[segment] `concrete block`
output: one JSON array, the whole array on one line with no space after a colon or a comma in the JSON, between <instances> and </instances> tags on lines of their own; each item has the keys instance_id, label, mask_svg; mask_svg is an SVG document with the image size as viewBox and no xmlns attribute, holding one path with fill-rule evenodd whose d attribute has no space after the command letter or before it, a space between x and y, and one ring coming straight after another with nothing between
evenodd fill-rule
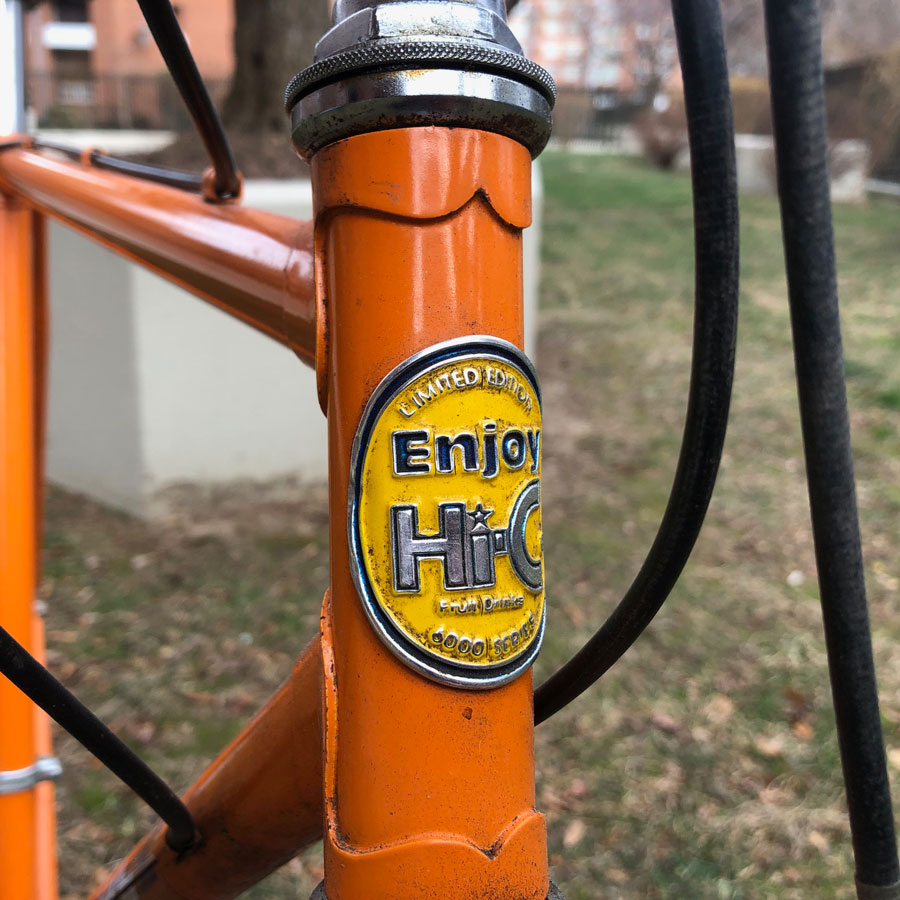
<instances>
[{"instance_id":1,"label":"concrete block","mask_svg":"<svg viewBox=\"0 0 900 900\"><path fill-rule=\"evenodd\" d=\"M317 404L314 375L290 351L153 274L55 223L50 230L51 347L47 459L48 478L110 505L144 517L165 513L164 488L179 483L213 484L239 480L271 481L276 479L321 480L327 475L326 421ZM300 218L312 216L309 182L253 181L246 184L245 202L249 206ZM535 224L525 236L526 351L534 355L542 195L539 169L535 167Z\"/></svg>"},{"instance_id":2,"label":"concrete block","mask_svg":"<svg viewBox=\"0 0 900 900\"><path fill-rule=\"evenodd\" d=\"M869 143L859 140L844 140L836 143L831 147L829 155L829 166L831 181L831 200L836 203L863 203L866 198L866 182L870 170L871 154Z\"/></svg>"},{"instance_id":3,"label":"concrete block","mask_svg":"<svg viewBox=\"0 0 900 900\"><path fill-rule=\"evenodd\" d=\"M859 203L865 200L867 179L870 166L870 148L866 142L855 140L845 140L834 143L829 149L829 166L831 181L831 198L834 203ZM764 135L738 134L735 140L738 184L741 194L776 194L778 189L773 137ZM683 171L690 170L690 151L686 149L676 158L676 169Z\"/></svg>"}]
</instances>

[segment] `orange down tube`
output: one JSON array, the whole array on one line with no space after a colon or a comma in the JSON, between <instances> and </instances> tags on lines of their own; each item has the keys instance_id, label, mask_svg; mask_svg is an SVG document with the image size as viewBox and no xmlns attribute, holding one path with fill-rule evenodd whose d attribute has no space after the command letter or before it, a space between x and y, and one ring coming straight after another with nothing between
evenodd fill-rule
<instances>
[{"instance_id":1,"label":"orange down tube","mask_svg":"<svg viewBox=\"0 0 900 900\"><path fill-rule=\"evenodd\" d=\"M465 689L428 681L394 655L374 632L352 579L347 524L351 452L363 410L376 387L394 367L438 342L470 335L491 335L522 347L522 230L530 221L530 154L525 147L501 135L460 128L422 127L357 135L321 150L312 160L319 286L329 318L324 328L330 338L327 358L318 360L321 396L328 401L331 515L331 596L323 614L323 654L325 662L325 893L328 900L545 900L548 890L545 821L535 808L531 672L489 691Z\"/></svg>"},{"instance_id":2,"label":"orange down tube","mask_svg":"<svg viewBox=\"0 0 900 900\"><path fill-rule=\"evenodd\" d=\"M231 900L293 857L299 851L321 837L322 828L320 692L323 662L318 639L302 653L289 679L258 714L187 792L184 798L200 834L200 842L184 854L175 854L164 842L165 827L160 823L143 839L94 895L94 900Z\"/></svg>"},{"instance_id":3,"label":"orange down tube","mask_svg":"<svg viewBox=\"0 0 900 900\"><path fill-rule=\"evenodd\" d=\"M34 384L32 212L14 199L0 192L0 624L25 647L32 650L36 580L36 552ZM33 788L4 793L0 788L0 900L20 900L37 897L36 864L36 795ZM31 768L36 758L34 710L30 700L6 679L0 679L0 775Z\"/></svg>"}]
</instances>

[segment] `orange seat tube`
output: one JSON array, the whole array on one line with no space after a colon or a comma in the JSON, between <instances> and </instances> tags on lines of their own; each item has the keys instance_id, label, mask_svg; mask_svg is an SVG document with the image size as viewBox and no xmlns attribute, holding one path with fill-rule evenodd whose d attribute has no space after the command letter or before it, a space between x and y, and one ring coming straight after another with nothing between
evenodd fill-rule
<instances>
[{"instance_id":1,"label":"orange seat tube","mask_svg":"<svg viewBox=\"0 0 900 900\"><path fill-rule=\"evenodd\" d=\"M549 892L544 818L534 810L532 689L530 673L492 690L468 690L432 683L396 658L376 635L363 610L352 576L346 517L351 449L364 407L376 386L397 365L436 342L485 333L522 346L522 230L530 218L530 154L520 143L488 132L435 127L394 130L352 137L317 153L313 161L321 287L328 313L330 349L322 374L327 392L331 484L331 600L325 607L323 645L326 661L326 895L329 900L465 900L476 897L543 900Z\"/></svg>"},{"instance_id":2,"label":"orange seat tube","mask_svg":"<svg viewBox=\"0 0 900 900\"><path fill-rule=\"evenodd\" d=\"M32 279L33 389L35 533L34 548L36 579L40 579L43 538L43 513L45 489L46 435L49 382L49 345L48 234L47 221L43 215L33 212L31 218L32 240ZM48 779L35 785L35 865L36 875L35 900L57 900L58 882L55 788L53 781ZM45 712L34 707L35 751L38 758L50 759L52 754L51 721ZM32 653L44 664L46 644L43 616L37 600L32 618Z\"/></svg>"},{"instance_id":3,"label":"orange seat tube","mask_svg":"<svg viewBox=\"0 0 900 900\"><path fill-rule=\"evenodd\" d=\"M0 193L0 625L32 652L43 653L34 643L41 636L35 620L36 556L35 370L33 309L35 287L34 214L13 198ZM35 769L38 738L47 733L37 723L31 701L6 679L0 679L0 884L0 900L48 899L55 890L54 883L38 878L39 843L44 847L49 835L38 835L39 820L48 828L46 798L42 802L43 815L38 815Z\"/></svg>"}]
</instances>

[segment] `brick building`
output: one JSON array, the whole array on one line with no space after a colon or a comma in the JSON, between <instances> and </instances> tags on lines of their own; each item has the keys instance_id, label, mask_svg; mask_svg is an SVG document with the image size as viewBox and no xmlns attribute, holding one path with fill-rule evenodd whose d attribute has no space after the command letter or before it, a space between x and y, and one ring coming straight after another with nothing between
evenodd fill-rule
<instances>
[{"instance_id":1,"label":"brick building","mask_svg":"<svg viewBox=\"0 0 900 900\"><path fill-rule=\"evenodd\" d=\"M35 7L26 17L27 102L42 123L56 125L172 126L177 123L164 120L179 108L169 103L165 66L135 0L51 0ZM174 6L201 72L209 82L214 93L222 94L233 69L233 38L234 16L232 0L179 0Z\"/></svg>"},{"instance_id":2,"label":"brick building","mask_svg":"<svg viewBox=\"0 0 900 900\"><path fill-rule=\"evenodd\" d=\"M641 21L628 14L628 0L523 0L510 15L510 26L520 41L525 54L550 71L560 88L616 94L623 97L647 91L655 91L667 78L676 61L674 37L669 17L660 5L660 17L647 16Z\"/></svg>"},{"instance_id":3,"label":"brick building","mask_svg":"<svg viewBox=\"0 0 900 900\"><path fill-rule=\"evenodd\" d=\"M181 105L175 99L161 59L135 0L46 0L26 16L27 101L42 125L180 128ZM564 94L579 96L574 105L585 108L578 115L588 115L590 109L614 109L646 103L675 64L674 42L667 16L638 22L629 13L628 0L522 0L510 16L510 23L526 54L549 70ZM233 0L179 0L174 6L200 69L217 101L223 98L234 64L232 40L234 24Z\"/></svg>"},{"instance_id":4,"label":"brick building","mask_svg":"<svg viewBox=\"0 0 900 900\"><path fill-rule=\"evenodd\" d=\"M551 72L557 84L559 95L554 115L554 134L564 140L574 138L611 139L637 109L650 103L660 90L677 90L680 84L674 35L666 3L642 5L643 18L638 18L628 0L522 0L510 15L510 26L522 45L525 54Z\"/></svg>"}]
</instances>

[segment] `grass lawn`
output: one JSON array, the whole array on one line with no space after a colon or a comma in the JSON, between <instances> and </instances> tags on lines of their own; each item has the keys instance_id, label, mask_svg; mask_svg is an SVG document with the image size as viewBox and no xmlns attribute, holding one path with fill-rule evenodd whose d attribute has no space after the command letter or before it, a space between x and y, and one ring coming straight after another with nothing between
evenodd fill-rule
<instances>
[{"instance_id":1,"label":"grass lawn","mask_svg":"<svg viewBox=\"0 0 900 900\"><path fill-rule=\"evenodd\" d=\"M706 527L684 576L654 625L596 688L538 730L538 797L548 817L553 874L568 900L616 898L853 898L852 872L809 532L777 208L772 198L745 198L742 204L743 289L736 386L725 458ZM538 357L545 392L544 522L550 629L537 670L538 681L577 648L622 596L652 540L675 468L690 365L693 263L688 178L655 172L635 160L551 153L544 156L545 200L541 332ZM55 490L49 496L44 579L52 668L177 787L184 788L283 678L314 629L327 576L324 491L282 487L178 495L170 519L149 526ZM892 777L900 774L900 251L900 204L874 203L835 213L847 360L867 572ZM67 768L60 787L63 894L80 895L98 878L97 870L122 857L151 818L116 781L64 736L56 742ZM314 850L247 895L256 898L306 897L322 875Z\"/></svg>"}]
</instances>

